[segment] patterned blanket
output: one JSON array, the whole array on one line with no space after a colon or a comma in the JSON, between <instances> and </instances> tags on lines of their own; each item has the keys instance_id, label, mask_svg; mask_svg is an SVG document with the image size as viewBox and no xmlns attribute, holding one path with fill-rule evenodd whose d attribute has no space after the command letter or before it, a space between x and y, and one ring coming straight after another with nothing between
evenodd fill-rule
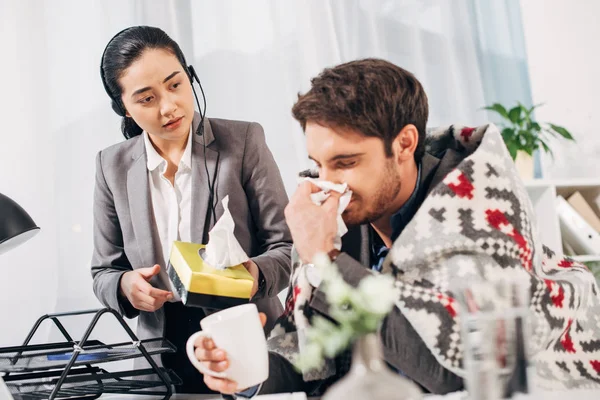
<instances>
[{"instance_id":1,"label":"patterned blanket","mask_svg":"<svg viewBox=\"0 0 600 400\"><path fill-rule=\"evenodd\" d=\"M464 376L459 309L451 286L453 281L477 278L490 282L510 279L526 285L529 291L532 335L529 339L537 372L536 384L546 389L600 387L600 298L595 278L585 266L558 255L540 243L532 205L499 133L494 124L475 128L453 126L428 132L426 150L439 158L447 148L452 148L462 156L462 161L429 194L414 217L393 245L384 264L383 273L393 273L401 293L397 305L437 359L444 367L460 376ZM292 361L299 351L309 351L302 333L309 323L309 310L305 305L310 299L311 290L302 266L295 265L285 310L269 340L270 350L277 352ZM323 379L335 373L334 363L330 361L320 371L304 371L305 380Z\"/></svg>"}]
</instances>

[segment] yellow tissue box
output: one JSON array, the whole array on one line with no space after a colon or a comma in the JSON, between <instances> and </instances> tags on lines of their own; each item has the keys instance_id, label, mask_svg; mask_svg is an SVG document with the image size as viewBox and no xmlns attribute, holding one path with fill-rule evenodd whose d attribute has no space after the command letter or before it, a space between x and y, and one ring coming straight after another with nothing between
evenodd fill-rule
<instances>
[{"instance_id":1,"label":"yellow tissue box","mask_svg":"<svg viewBox=\"0 0 600 400\"><path fill-rule=\"evenodd\" d=\"M181 298L184 305L189 306L223 309L249 302L254 281L251 275L243 265L238 265L221 270L217 269L206 263L201 254L206 245L175 241L172 246L168 268L168 275L175 289Z\"/></svg>"}]
</instances>

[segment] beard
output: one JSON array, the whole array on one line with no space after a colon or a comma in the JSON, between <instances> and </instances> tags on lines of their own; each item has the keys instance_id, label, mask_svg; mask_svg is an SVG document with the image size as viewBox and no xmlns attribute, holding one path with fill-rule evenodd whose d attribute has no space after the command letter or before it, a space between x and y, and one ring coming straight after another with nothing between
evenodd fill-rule
<instances>
[{"instance_id":1,"label":"beard","mask_svg":"<svg viewBox=\"0 0 600 400\"><path fill-rule=\"evenodd\" d=\"M353 212L345 212L342 214L344 221L347 225L360 225L373 222L385 215L389 207L397 197L402 187L400 176L398 172L394 167L394 162L390 159L386 166L383 176L374 194L364 197L359 194L353 193L355 204L357 210Z\"/></svg>"}]
</instances>

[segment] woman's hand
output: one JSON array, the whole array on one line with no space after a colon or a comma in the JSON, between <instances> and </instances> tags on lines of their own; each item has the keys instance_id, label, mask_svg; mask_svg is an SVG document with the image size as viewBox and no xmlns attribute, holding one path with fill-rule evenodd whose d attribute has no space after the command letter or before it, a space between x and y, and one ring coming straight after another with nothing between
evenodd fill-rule
<instances>
[{"instance_id":1,"label":"woman's hand","mask_svg":"<svg viewBox=\"0 0 600 400\"><path fill-rule=\"evenodd\" d=\"M252 289L250 298L251 298L256 294L258 290L259 280L259 275L260 277L258 266L251 260L249 260L245 262L244 261L243 265L252 276L254 280L254 283Z\"/></svg>"},{"instance_id":2,"label":"woman's hand","mask_svg":"<svg viewBox=\"0 0 600 400\"><path fill-rule=\"evenodd\" d=\"M141 268L126 272L121 278L120 285L121 292L129 301L134 308L142 311L153 312L161 308L165 302L173 298L173 294L169 291L158 289L152 286L148 281L160 272L160 266L157 264L152 267L146 268Z\"/></svg>"}]
</instances>

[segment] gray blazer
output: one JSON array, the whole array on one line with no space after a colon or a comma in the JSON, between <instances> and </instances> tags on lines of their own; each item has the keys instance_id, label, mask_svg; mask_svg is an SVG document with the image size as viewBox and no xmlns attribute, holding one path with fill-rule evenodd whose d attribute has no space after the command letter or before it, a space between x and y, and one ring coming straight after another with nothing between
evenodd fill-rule
<instances>
[{"instance_id":1,"label":"gray blazer","mask_svg":"<svg viewBox=\"0 0 600 400\"><path fill-rule=\"evenodd\" d=\"M278 168L266 144L263 129L258 123L217 119L204 119L205 154L202 136L194 134L192 144L192 187L191 238L193 242L206 243L209 230L214 224L209 206L209 193L204 157L214 186L216 213L217 219L223 214L221 200L229 194L229 208L236 224L235 234L241 246L257 265L265 278L264 289L253 298L259 309L266 314L271 326L282 312L282 306L276 294L287 287L291 270L290 255L292 239L285 221L284 210L288 200ZM143 139L141 135L99 151L96 161L96 177L94 197L94 249L91 268L94 292L103 305L115 309L128 318L139 316L137 333L140 339L163 336L165 321L163 309L150 313L134 309L126 298L118 294L121 275L130 270L162 263L162 252L154 221L148 178L147 159ZM170 290L165 267L161 264L161 273L150 280L154 287ZM197 113L193 123L193 132L197 131L200 119Z\"/></svg>"}]
</instances>

